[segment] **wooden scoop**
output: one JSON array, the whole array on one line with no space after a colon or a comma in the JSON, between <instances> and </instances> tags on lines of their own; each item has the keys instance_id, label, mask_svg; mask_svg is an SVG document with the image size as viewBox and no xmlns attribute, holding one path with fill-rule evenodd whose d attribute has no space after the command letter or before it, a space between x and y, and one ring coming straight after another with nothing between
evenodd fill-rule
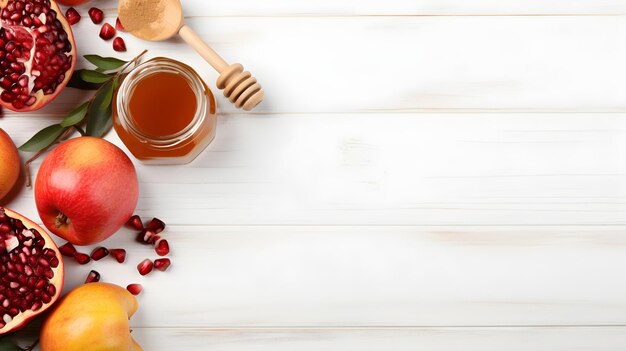
<instances>
[{"instance_id":1,"label":"wooden scoop","mask_svg":"<svg viewBox=\"0 0 626 351\"><path fill-rule=\"evenodd\" d=\"M119 0L119 17L126 30L135 36L144 40L157 41L165 40L178 34L190 45L213 67L220 73L216 86L223 91L225 96L237 107L249 111L258 105L264 99L264 92L250 72L243 70L243 66L237 63L229 65L193 31L190 27L185 24L180 0Z\"/></svg>"}]
</instances>

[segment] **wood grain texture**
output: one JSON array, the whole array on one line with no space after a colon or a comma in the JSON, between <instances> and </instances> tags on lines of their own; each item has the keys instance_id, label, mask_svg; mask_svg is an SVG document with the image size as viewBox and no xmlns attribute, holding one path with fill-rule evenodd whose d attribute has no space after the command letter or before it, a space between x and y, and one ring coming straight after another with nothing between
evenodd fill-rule
<instances>
[{"instance_id":1,"label":"wood grain texture","mask_svg":"<svg viewBox=\"0 0 626 351\"><path fill-rule=\"evenodd\" d=\"M225 351L264 350L571 350L622 350L625 344L626 286L618 274L625 264L626 230L626 154L626 88L625 1L398 0L230 1L183 0L187 22L227 60L241 62L256 75L269 95L255 114L243 114L218 97L220 115L217 139L194 163L179 167L148 167L137 164L142 192L137 212L145 218L159 216L167 222L173 262L172 270L140 278L133 265L147 257L156 258L151 248L133 245L133 235L125 229L103 245L129 248L128 262L122 266L109 259L85 267L69 263L67 289L82 283L89 269L99 269L103 280L123 285L138 282L145 286L138 315L132 319L134 334L146 350L209 349ZM47 108L26 116L4 111L0 124L20 144L37 130L55 121L88 94L67 90ZM170 56L192 65L213 88L217 74L180 40L146 44L123 34L131 57L148 47L150 56ZM99 27L89 23L86 5L78 8L85 18L75 27L80 54L113 55L109 44L97 39ZM11 207L37 219L31 190L23 189L11 203ZM116 20L115 0L100 0L109 22ZM113 132L106 138L121 146Z\"/></svg>"},{"instance_id":2,"label":"wood grain texture","mask_svg":"<svg viewBox=\"0 0 626 351\"><path fill-rule=\"evenodd\" d=\"M351 113L493 111L535 112L624 112L626 70L622 67L626 59L626 46L621 38L626 37L626 21L621 17L593 16L579 17L396 17L214 18L192 17L186 22L227 61L240 62L257 77L268 94L264 103L255 110L259 114L296 113ZM150 43L148 56L169 56L191 64L215 91L216 72L180 39L168 42ZM86 19L76 27L85 33L77 43L83 53L111 54L110 47L97 39L98 28ZM75 95L63 94L46 112L67 111L75 102ZM127 35L128 57L136 55L147 45ZM218 102L222 114L242 115L221 96ZM81 60L79 66L84 67L85 61Z\"/></svg>"},{"instance_id":3,"label":"wood grain texture","mask_svg":"<svg viewBox=\"0 0 626 351\"><path fill-rule=\"evenodd\" d=\"M624 336L625 329L621 327L615 328L445 328L389 329L345 329L339 330L317 329L244 329L134 329L133 333L149 350L158 349L168 350L179 349L196 350L209 349L217 351L246 351L259 350L290 351L294 350L309 351L327 350L332 351L413 351L417 349L427 351L500 351L504 349L512 351L567 351L576 350L617 351L622 350L626 340Z\"/></svg>"},{"instance_id":4,"label":"wood grain texture","mask_svg":"<svg viewBox=\"0 0 626 351\"><path fill-rule=\"evenodd\" d=\"M138 213L145 216L158 214L171 224L202 225L275 224L320 225L575 225L625 224L626 198L624 151L626 114L532 114L528 113L458 114L373 114L242 116L220 116L216 140L194 163L179 167L149 167L138 165L141 187ZM53 120L8 116L3 119L3 127L20 143L26 140L35 129L50 124ZM24 189L13 206L31 216L35 216L32 191ZM122 145L112 133L108 139Z\"/></svg>"},{"instance_id":5,"label":"wood grain texture","mask_svg":"<svg viewBox=\"0 0 626 351\"><path fill-rule=\"evenodd\" d=\"M512 0L476 0L472 1L456 0L393 0L384 2L373 0L320 0L313 2L308 1L278 0L256 1L250 0L217 1L195 0L182 0L186 16L190 17L249 16L257 17L270 16L285 16L292 17L315 16L379 16L383 15L416 16L441 16L522 15L587 15L591 14L618 15L626 13L626 4L619 0L596 0L592 1L578 0L529 0L521 2ZM100 0L98 5L106 9L108 13L114 13L116 9L116 2L112 0Z\"/></svg>"},{"instance_id":6,"label":"wood grain texture","mask_svg":"<svg viewBox=\"0 0 626 351\"><path fill-rule=\"evenodd\" d=\"M170 241L172 266L167 273L155 272L146 277L140 277L133 267L145 258L156 258L152 248L133 243L135 235L125 230L102 244L107 247L125 247L129 250L126 264L121 265L110 258L85 266L67 263L67 289L82 283L89 270L96 268L104 280L125 286L130 283L141 283L146 287L140 298L141 309L132 325L145 327L347 327L470 326L626 325L626 284L616 276L615 269L626 265L626 227L466 227L358 226L237 226L215 227L172 226L166 229L165 236Z\"/></svg>"}]
</instances>

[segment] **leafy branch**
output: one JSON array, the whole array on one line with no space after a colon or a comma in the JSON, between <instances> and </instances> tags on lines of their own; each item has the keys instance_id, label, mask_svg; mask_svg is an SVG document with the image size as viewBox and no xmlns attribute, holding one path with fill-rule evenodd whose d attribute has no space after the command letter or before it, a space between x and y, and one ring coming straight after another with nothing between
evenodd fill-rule
<instances>
[{"instance_id":1,"label":"leafy branch","mask_svg":"<svg viewBox=\"0 0 626 351\"><path fill-rule=\"evenodd\" d=\"M143 52L130 61L125 61L111 57L103 57L96 55L84 55L86 59L97 68L93 70L82 69L74 71L67 86L84 90L96 90L91 98L74 109L66 115L60 123L51 125L39 131L25 143L19 147L19 151L36 152L33 156L25 162L25 170L27 178L27 187L32 186L30 164L37 159L56 143L61 142L77 131L83 136L103 137L112 127L112 112L113 94L119 85L120 77L131 65L136 66L141 58L148 50L144 50Z\"/></svg>"}]
</instances>

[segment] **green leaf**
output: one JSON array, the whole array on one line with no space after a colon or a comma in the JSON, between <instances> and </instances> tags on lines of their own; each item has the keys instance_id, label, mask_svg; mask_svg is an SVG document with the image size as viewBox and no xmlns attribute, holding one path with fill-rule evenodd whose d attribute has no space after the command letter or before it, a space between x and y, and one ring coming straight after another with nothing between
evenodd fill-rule
<instances>
[{"instance_id":1,"label":"green leaf","mask_svg":"<svg viewBox=\"0 0 626 351\"><path fill-rule=\"evenodd\" d=\"M19 150L23 151L32 152L37 152L51 145L66 129L60 124L55 124L50 126L43 129L37 133L29 140L21 146L20 145Z\"/></svg>"},{"instance_id":2,"label":"green leaf","mask_svg":"<svg viewBox=\"0 0 626 351\"><path fill-rule=\"evenodd\" d=\"M103 83L107 82L111 80L112 76L93 70L82 70L80 74L80 78L81 77L83 81L90 83Z\"/></svg>"},{"instance_id":3,"label":"green leaf","mask_svg":"<svg viewBox=\"0 0 626 351\"><path fill-rule=\"evenodd\" d=\"M120 68L128 62L112 57L104 57L97 55L84 55L85 59L86 59L97 67L99 71L108 71L115 70Z\"/></svg>"},{"instance_id":4,"label":"green leaf","mask_svg":"<svg viewBox=\"0 0 626 351\"><path fill-rule=\"evenodd\" d=\"M101 85L102 87L102 83L97 84L85 82L81 77L82 71L85 71L83 70L76 70L72 75L69 81L67 86L73 88L84 90L98 90Z\"/></svg>"},{"instance_id":5,"label":"green leaf","mask_svg":"<svg viewBox=\"0 0 626 351\"><path fill-rule=\"evenodd\" d=\"M61 124L62 127L68 127L73 126L82 122L87 112L88 102L85 102L65 116Z\"/></svg>"},{"instance_id":6,"label":"green leaf","mask_svg":"<svg viewBox=\"0 0 626 351\"><path fill-rule=\"evenodd\" d=\"M114 82L108 82L102 88L94 97L94 98L88 112L88 117L86 129L86 135L90 136L101 137L109 131L112 125L112 101Z\"/></svg>"},{"instance_id":7,"label":"green leaf","mask_svg":"<svg viewBox=\"0 0 626 351\"><path fill-rule=\"evenodd\" d=\"M119 77L117 77L113 80L112 85L112 87L103 89L104 90L106 90L106 95L103 97L101 106L99 107L102 109L106 109L108 104L112 106L113 102L112 100L114 92L117 88L119 84Z\"/></svg>"},{"instance_id":8,"label":"green leaf","mask_svg":"<svg viewBox=\"0 0 626 351\"><path fill-rule=\"evenodd\" d=\"M10 339L8 338L2 338L4 339L0 339L0 350L3 351L22 351L23 349L21 348Z\"/></svg>"}]
</instances>

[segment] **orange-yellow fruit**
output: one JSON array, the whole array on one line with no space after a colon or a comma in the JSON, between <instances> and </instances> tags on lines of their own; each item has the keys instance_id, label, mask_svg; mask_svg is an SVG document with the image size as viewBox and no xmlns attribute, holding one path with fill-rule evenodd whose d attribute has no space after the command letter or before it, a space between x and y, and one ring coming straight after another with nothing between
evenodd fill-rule
<instances>
[{"instance_id":1,"label":"orange-yellow fruit","mask_svg":"<svg viewBox=\"0 0 626 351\"><path fill-rule=\"evenodd\" d=\"M6 196L15 185L19 177L20 169L20 160L18 150L9 136L4 130L0 129L0 200Z\"/></svg>"},{"instance_id":2,"label":"orange-yellow fruit","mask_svg":"<svg viewBox=\"0 0 626 351\"><path fill-rule=\"evenodd\" d=\"M125 289L113 284L97 282L83 285L73 290L63 297L43 323L40 334L40 346L42 351L144 351L130 335L129 318L135 313L138 307L138 303L134 296Z\"/></svg>"}]
</instances>

